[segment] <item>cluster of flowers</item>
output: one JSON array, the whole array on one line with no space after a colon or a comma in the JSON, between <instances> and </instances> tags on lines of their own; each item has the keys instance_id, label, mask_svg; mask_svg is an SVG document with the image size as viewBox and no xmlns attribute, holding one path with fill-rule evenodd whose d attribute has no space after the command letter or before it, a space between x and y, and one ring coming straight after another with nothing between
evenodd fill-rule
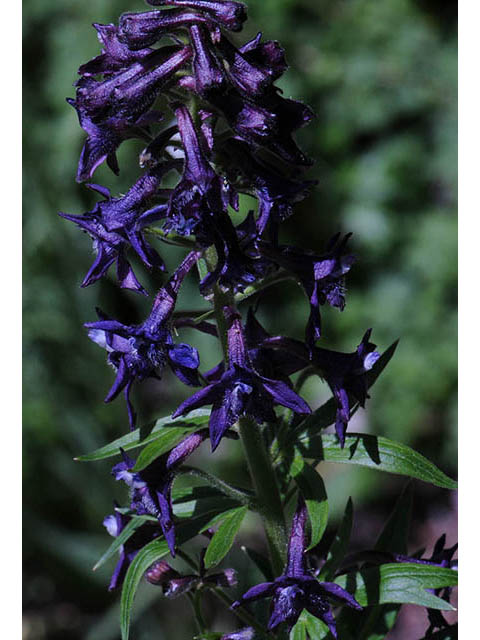
<instances>
[{"instance_id":1,"label":"cluster of flowers","mask_svg":"<svg viewBox=\"0 0 480 640\"><path fill-rule=\"evenodd\" d=\"M213 405L208 429L192 434L141 472L133 472L135 461L122 452L123 460L113 468L113 475L131 488L131 512L155 516L159 524L148 522L139 527L123 548L109 588L119 587L134 556L149 541L163 534L174 557L175 531L171 495L172 482L181 464L209 436L213 451L241 416L249 416L259 424L275 421L275 406L282 405L296 414L310 414L310 407L293 389L289 376L310 367L330 385L337 407L335 429L343 448L353 401L363 406L368 396L366 375L380 356L367 331L354 353L341 353L316 346L321 334L320 306L328 304L343 311L345 303L344 280L355 260L346 248L350 235L333 237L322 256L278 243L279 224L291 215L294 204L306 197L315 183L302 178L302 173L311 163L293 139L294 132L314 118L309 106L283 96L274 83L288 67L279 42L262 40L262 34L237 47L226 33L241 31L247 9L240 2L213 0L146 0L160 9L122 15L117 25L94 24L103 52L80 67L75 99L69 99L87 136L78 165L77 182L87 182L104 161L116 175L120 171L115 152L125 139L138 138L146 145L139 158L143 173L125 195L114 198L105 186L86 184L104 198L83 215L60 214L91 236L96 257L81 286L88 286L102 278L115 262L119 286L148 295L130 265L129 252L134 252L147 269L165 270L162 258L147 239L149 225L161 222L164 235L189 238L193 248L155 297L150 314L141 325L125 325L98 310L99 320L87 324L90 339L105 349L117 375L105 401L109 402L124 391L131 429L136 427L136 414L129 397L133 382L160 376L166 364L185 385L202 387L175 410L174 418L204 405ZM304 608L324 621L336 638L336 630L329 599L360 608L352 596L333 583L319 583L307 569L305 557L305 505L300 503L294 518L285 575L249 590L238 604L262 597L273 596L274 607L268 628L272 629L285 621L291 628ZM200 293L208 297L214 289L230 294L224 309L228 347L224 362L200 376L198 351L192 346L175 342L176 328L190 325L216 336L218 329L212 324L174 315L177 296L187 273L207 255L207 271L199 284ZM304 342L267 334L250 308L245 325L234 304L234 297L266 276L279 274L292 276L304 290L310 308ZM147 579L163 586L167 595L177 595L201 581L232 586L233 573L181 577L163 561L150 569ZM238 211L240 193L257 198L258 212L251 211L236 227L228 210ZM131 517L118 512L104 520L109 533L117 537ZM167 115L153 108L160 95L174 117L162 128ZM179 178L174 188L165 188L165 177L173 171ZM251 630L245 630L242 637L251 637Z\"/></svg>"}]
</instances>

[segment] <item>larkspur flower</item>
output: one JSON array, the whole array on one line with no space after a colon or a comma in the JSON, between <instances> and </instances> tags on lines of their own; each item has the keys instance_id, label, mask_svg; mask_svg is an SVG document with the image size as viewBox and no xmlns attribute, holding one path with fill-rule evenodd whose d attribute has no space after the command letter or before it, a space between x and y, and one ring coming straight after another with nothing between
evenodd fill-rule
<instances>
[{"instance_id":1,"label":"larkspur flower","mask_svg":"<svg viewBox=\"0 0 480 640\"><path fill-rule=\"evenodd\" d=\"M297 413L306 414L312 412L305 401L283 380L267 378L259 374L255 369L249 356L242 327L240 315L229 307L225 307L224 312L228 325L228 340L229 362L220 379L205 387L183 402L174 413L173 418L183 415L196 408L209 404L213 404L209 425L212 450L216 449L225 433L242 416L250 416L258 423L275 421L274 405L281 405L289 408Z\"/></svg>"},{"instance_id":2,"label":"larkspur flower","mask_svg":"<svg viewBox=\"0 0 480 640\"><path fill-rule=\"evenodd\" d=\"M230 174L236 172L243 176L247 190L257 197L259 203L257 225L259 234L263 234L266 229L270 227L270 237L276 238L279 223L287 219L292 213L294 204L304 199L317 181L301 181L287 177L266 162L253 154L248 144L236 138L230 138L224 144L221 151L223 155L226 169ZM245 190L241 183L239 189L240 191Z\"/></svg>"},{"instance_id":3,"label":"larkspur flower","mask_svg":"<svg viewBox=\"0 0 480 640\"><path fill-rule=\"evenodd\" d=\"M247 18L247 12L246 7L242 2L211 0L147 0L148 4L155 6L162 6L167 5L193 9L200 12L204 12L224 27L232 31L240 31L244 22Z\"/></svg>"},{"instance_id":4,"label":"larkspur flower","mask_svg":"<svg viewBox=\"0 0 480 640\"><path fill-rule=\"evenodd\" d=\"M186 343L177 344L173 343L171 318L179 289L186 275L198 259L198 253L192 251L185 259L167 283L156 296L151 313L141 325L124 325L101 314L101 320L84 325L89 329L89 336L93 341L107 350L109 363L116 369L116 379L104 402L110 402L123 390L127 404L130 426L133 430L136 418L129 396L133 382L137 379L141 381L148 377L159 378L164 367L168 364L176 376L186 385L199 385L197 370L199 363L198 351Z\"/></svg>"},{"instance_id":5,"label":"larkspur flower","mask_svg":"<svg viewBox=\"0 0 480 640\"><path fill-rule=\"evenodd\" d=\"M307 547L306 534L307 510L303 498L299 498L298 506L293 519L291 532L289 540L287 562L283 575L277 578L272 582L261 583L251 588L237 601L233 604L235 608L243 604L267 597L272 597L273 610L268 625L268 630L274 630L284 622L289 630L293 627L304 609L327 625L333 637L337 638L336 624L332 611L330 601L343 604L358 610L363 609L352 595L335 583L327 582L320 582L308 571L305 553Z\"/></svg>"},{"instance_id":6,"label":"larkspur flower","mask_svg":"<svg viewBox=\"0 0 480 640\"><path fill-rule=\"evenodd\" d=\"M175 598L187 592L197 588L205 586L228 587L232 587L237 584L236 573L233 569L226 569L220 572L209 574L201 569L199 574L194 574L182 575L174 569L163 559L154 563L145 573L146 580L151 584L161 587L164 595L168 598Z\"/></svg>"},{"instance_id":7,"label":"larkspur flower","mask_svg":"<svg viewBox=\"0 0 480 640\"><path fill-rule=\"evenodd\" d=\"M380 353L376 351L376 345L370 342L371 328L364 335L355 352L351 353L345 353L318 347L308 348L302 342L289 338L279 336L264 338L263 346L270 346L285 350L285 355L290 354L304 360L305 366L309 365L327 382L331 389L337 406L335 428L342 448L344 447L346 430L350 419L351 400L357 401L363 408L368 397L367 375L380 357Z\"/></svg>"},{"instance_id":8,"label":"larkspur flower","mask_svg":"<svg viewBox=\"0 0 480 640\"><path fill-rule=\"evenodd\" d=\"M93 26L97 32L98 39L103 46L101 54L79 67L78 73L83 76L95 76L101 74L106 75L111 74L145 58L153 52L152 48L147 48L133 51L118 39L118 27L112 24L102 25L94 22Z\"/></svg>"},{"instance_id":9,"label":"larkspur flower","mask_svg":"<svg viewBox=\"0 0 480 640\"><path fill-rule=\"evenodd\" d=\"M180 235L189 235L195 233L200 241L207 245L212 243L216 220L223 212L226 205L224 201L226 195L223 189L223 182L209 163L188 109L183 105L176 105L175 113L185 155L182 178L172 192L169 199L166 229L172 229Z\"/></svg>"},{"instance_id":10,"label":"larkspur flower","mask_svg":"<svg viewBox=\"0 0 480 640\"><path fill-rule=\"evenodd\" d=\"M175 556L175 532L173 516L171 493L172 483L179 468L183 463L208 436L208 430L202 430L188 436L170 451L160 456L144 469L137 472L133 471L136 461L121 450L122 460L112 468L112 474L116 480L125 482L131 491L131 509L139 515L150 515L157 518L172 556Z\"/></svg>"},{"instance_id":11,"label":"larkspur flower","mask_svg":"<svg viewBox=\"0 0 480 640\"><path fill-rule=\"evenodd\" d=\"M148 136L144 128L159 121L163 116L156 111L149 111L164 84L168 82L176 71L184 66L192 54L190 47L181 48L174 46L154 51L114 73L108 74L102 81L85 74L77 83L76 99L66 99L76 109L80 125L88 135L81 154L77 172L77 181L81 182L89 179L100 164L106 159L113 172L117 174L119 170L115 152L123 141L130 138L142 138L148 140Z\"/></svg>"},{"instance_id":12,"label":"larkspur flower","mask_svg":"<svg viewBox=\"0 0 480 640\"><path fill-rule=\"evenodd\" d=\"M274 247L270 244L264 243L260 245L260 253L278 264L290 272L297 278L309 299L310 309L310 314L306 329L306 341L311 348L321 336L321 317L319 307L327 303L331 306L343 310L345 306L344 287L344 277L349 271L355 260L354 256L345 252L346 244L351 234L347 234L341 241L339 233L330 240L325 255L317 256L289 246Z\"/></svg>"},{"instance_id":13,"label":"larkspur flower","mask_svg":"<svg viewBox=\"0 0 480 640\"><path fill-rule=\"evenodd\" d=\"M162 531L158 524L146 522L138 527L127 540L119 549L119 558L111 578L109 586L110 591L114 590L122 585L129 566L137 554L147 543L161 535ZM113 537L118 537L131 519L131 517L115 511L115 513L106 517L103 523L109 534Z\"/></svg>"},{"instance_id":14,"label":"larkspur flower","mask_svg":"<svg viewBox=\"0 0 480 640\"><path fill-rule=\"evenodd\" d=\"M131 246L149 270L154 267L163 270L165 265L158 253L146 241L143 234L143 228L152 222L164 218L167 213L167 205L157 205L149 209L148 204L159 188L164 174L174 167L175 163L164 163L141 176L125 195L119 198L113 198L107 188L92 184L87 186L104 196L105 200L98 202L92 210L82 215L72 215L61 212L59 215L73 222L92 237L96 259L82 282L82 286L88 286L106 274L111 265L116 262L118 277L121 287L146 293L137 280L126 256L126 250Z\"/></svg>"},{"instance_id":15,"label":"larkspur flower","mask_svg":"<svg viewBox=\"0 0 480 640\"><path fill-rule=\"evenodd\" d=\"M185 29L193 24L210 23L208 18L199 13L193 12L185 12L180 9L168 9L164 10L144 12L140 13L129 12L125 13L120 17L119 24L119 40L133 50L143 49L155 43L165 35L169 35L180 29Z\"/></svg>"}]
</instances>

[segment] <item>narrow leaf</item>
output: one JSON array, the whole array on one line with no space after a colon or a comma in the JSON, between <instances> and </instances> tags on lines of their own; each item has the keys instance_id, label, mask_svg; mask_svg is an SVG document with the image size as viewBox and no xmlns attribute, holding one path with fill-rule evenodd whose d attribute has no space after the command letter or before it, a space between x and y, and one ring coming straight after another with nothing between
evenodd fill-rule
<instances>
[{"instance_id":1,"label":"narrow leaf","mask_svg":"<svg viewBox=\"0 0 480 640\"><path fill-rule=\"evenodd\" d=\"M129 566L123 585L120 606L121 606L120 617L122 640L128 640L130 620L134 597L140 582L146 570L156 561L167 555L169 552L168 546L164 538L152 541L142 548Z\"/></svg>"},{"instance_id":2,"label":"narrow leaf","mask_svg":"<svg viewBox=\"0 0 480 640\"><path fill-rule=\"evenodd\" d=\"M275 577L272 572L272 570L268 561L264 556L252 549L242 545L241 549L252 561L263 575L268 582L273 581Z\"/></svg>"},{"instance_id":3,"label":"narrow leaf","mask_svg":"<svg viewBox=\"0 0 480 640\"><path fill-rule=\"evenodd\" d=\"M408 539L410 524L413 496L413 488L410 480L399 498L375 545L374 549L378 551L393 552L403 554L407 554Z\"/></svg>"},{"instance_id":4,"label":"narrow leaf","mask_svg":"<svg viewBox=\"0 0 480 640\"><path fill-rule=\"evenodd\" d=\"M408 603L441 610L455 610L450 604L426 590L456 585L458 578L457 572L453 570L429 565L423 565L412 563L390 563L337 577L335 582L350 592L362 606L393 603Z\"/></svg>"},{"instance_id":5,"label":"narrow leaf","mask_svg":"<svg viewBox=\"0 0 480 640\"><path fill-rule=\"evenodd\" d=\"M149 435L142 439L139 429L132 431L91 453L79 456L75 460L82 461L94 461L103 459L118 455L120 447L127 451L143 445L149 444L159 439L169 443L165 450L174 446L186 435L197 430L208 422L210 411L209 409L197 409L189 414L187 418L181 417L174 420L169 416L157 420Z\"/></svg>"},{"instance_id":6,"label":"narrow leaf","mask_svg":"<svg viewBox=\"0 0 480 640\"><path fill-rule=\"evenodd\" d=\"M290 469L290 473L297 484L306 504L311 526L311 535L310 544L307 550L311 549L319 543L325 531L328 521L328 500L323 480L319 473L310 465L306 463L300 453L296 449L296 453Z\"/></svg>"},{"instance_id":7,"label":"narrow leaf","mask_svg":"<svg viewBox=\"0 0 480 640\"><path fill-rule=\"evenodd\" d=\"M298 446L304 457L332 462L358 465L368 467L380 471L403 475L422 480L436 486L448 489L457 489L457 482L448 477L431 462L419 453L406 445L381 437L359 433L349 433L346 437L344 450L340 448L337 436L332 434L317 435L312 437L304 436Z\"/></svg>"},{"instance_id":8,"label":"narrow leaf","mask_svg":"<svg viewBox=\"0 0 480 640\"><path fill-rule=\"evenodd\" d=\"M222 523L214 535L210 542L205 555L205 568L208 569L218 564L226 555L232 546L239 529L248 510L246 506L230 510L222 519Z\"/></svg>"},{"instance_id":9,"label":"narrow leaf","mask_svg":"<svg viewBox=\"0 0 480 640\"><path fill-rule=\"evenodd\" d=\"M114 539L109 547L93 567L94 572L99 568L116 553L123 544L133 535L134 531L146 522L153 520L148 516L136 516L129 521L119 535Z\"/></svg>"},{"instance_id":10,"label":"narrow leaf","mask_svg":"<svg viewBox=\"0 0 480 640\"><path fill-rule=\"evenodd\" d=\"M138 586L146 569L154 562L169 554L168 546L163 537L150 542L141 549L132 562L129 567L123 584L120 605L120 621L122 640L128 640L129 636L129 628L133 603ZM177 527L177 544L180 546L198 534L200 531L209 526L210 517L206 514L199 517L190 519Z\"/></svg>"},{"instance_id":11,"label":"narrow leaf","mask_svg":"<svg viewBox=\"0 0 480 640\"><path fill-rule=\"evenodd\" d=\"M328 581L332 579L337 569L345 556L349 544L353 520L353 506L351 498L348 499L343 519L332 543L328 553L326 561L320 573L319 578L322 581Z\"/></svg>"}]
</instances>

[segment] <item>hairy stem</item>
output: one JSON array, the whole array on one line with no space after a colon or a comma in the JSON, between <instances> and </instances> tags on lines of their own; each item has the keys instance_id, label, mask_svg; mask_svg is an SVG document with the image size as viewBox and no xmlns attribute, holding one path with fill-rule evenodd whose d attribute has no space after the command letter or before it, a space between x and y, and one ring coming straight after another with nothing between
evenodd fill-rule
<instances>
[{"instance_id":1,"label":"hairy stem","mask_svg":"<svg viewBox=\"0 0 480 640\"><path fill-rule=\"evenodd\" d=\"M286 563L286 554L287 538L285 522L281 498L273 465L258 425L248 417L242 417L239 421L239 430L245 453L250 474L256 495L255 503L262 518L269 549L270 558L273 574L277 576L282 573ZM220 337L226 365L228 368L228 349L227 328L223 310L225 305L234 305L232 292L222 292L217 284L214 289L213 301L218 333Z\"/></svg>"},{"instance_id":2,"label":"hairy stem","mask_svg":"<svg viewBox=\"0 0 480 640\"><path fill-rule=\"evenodd\" d=\"M243 416L239 422L241 439L243 443L249 469L257 497L258 508L262 517L268 545L273 574L278 577L283 571L286 563L286 556L287 536L284 516L280 494L274 469L268 452L263 441L262 435L258 426L253 420Z\"/></svg>"}]
</instances>

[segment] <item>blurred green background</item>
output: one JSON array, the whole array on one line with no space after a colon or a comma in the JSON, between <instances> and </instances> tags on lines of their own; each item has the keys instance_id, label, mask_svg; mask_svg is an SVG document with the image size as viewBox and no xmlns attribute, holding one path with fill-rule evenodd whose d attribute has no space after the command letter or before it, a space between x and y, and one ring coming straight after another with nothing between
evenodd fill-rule
<instances>
[{"instance_id":1,"label":"blurred green background","mask_svg":"<svg viewBox=\"0 0 480 640\"><path fill-rule=\"evenodd\" d=\"M317 163L310 173L320 184L284 227L282 240L320 251L329 237L338 230L354 232L352 246L359 259L348 278L347 305L344 314L328 309L324 312L325 345L351 352L369 326L381 351L400 336L399 351L373 390L366 412L357 413L355 429L375 432L408 443L436 462L447 474L456 475L456 2L425 0L249 0L249 17L242 41L262 30L266 38L277 39L284 45L291 68L280 84L286 94L311 104L318 118L297 136L301 144ZM77 67L100 51L91 22L115 22L121 12L146 10L141 0L24 0L24 477L25 615L24 640L62 639L115 640L118 636L118 595L107 592L110 566L94 574L90 568L110 541L101 524L115 497L124 504L127 494L111 479L109 463L73 463L73 456L94 449L127 429L124 402L101 403L112 381L112 372L105 364L104 352L88 340L81 324L94 318L96 304L120 320L137 322L146 314L150 303L128 292L119 293L112 278L83 290L78 287L92 260L90 239L55 214L59 210L78 214L92 207L95 197L73 180L84 135L64 97L73 95ZM350 494L356 507L354 547L371 545L403 484L402 479L332 465L325 472L332 513L327 540ZM154 587L145 587L136 603L135 640L192 638L193 628L183 613L184 601L163 601ZM455 502L447 492L416 483L415 522L411 546L426 546L446 528L449 545L455 541ZM280 286L261 299L260 318L271 331L301 337L308 307L302 294L291 284ZM169 413L186 395L186 389L167 374L162 385L146 383L135 393L143 421ZM117 179L102 166L94 180L122 193L139 173L136 157L142 145L133 142L120 152L121 177ZM221 447L213 463L226 477L245 482L241 453L235 442ZM199 347L204 367L217 363L218 355L212 338L184 334ZM318 379L307 386L307 399L316 407L329 395ZM213 602L206 609L217 628L234 628L232 615L213 609ZM191 279L179 303L185 308L202 306ZM252 584L255 574L246 574L246 561L235 553L227 560L245 573L242 585ZM181 255L176 249L158 247L172 270ZM262 548L254 520L244 536ZM162 282L140 273L151 289ZM414 611L418 624L425 626L425 614Z\"/></svg>"}]
</instances>

